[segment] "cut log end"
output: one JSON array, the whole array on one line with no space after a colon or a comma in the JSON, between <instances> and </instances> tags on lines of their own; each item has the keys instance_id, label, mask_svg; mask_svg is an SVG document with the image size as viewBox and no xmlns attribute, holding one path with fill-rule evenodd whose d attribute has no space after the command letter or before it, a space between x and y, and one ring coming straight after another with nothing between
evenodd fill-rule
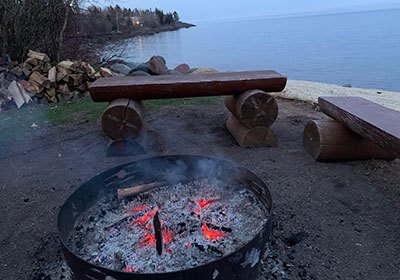
<instances>
[{"instance_id":1,"label":"cut log end","mask_svg":"<svg viewBox=\"0 0 400 280\"><path fill-rule=\"evenodd\" d=\"M275 98L269 94L263 91L259 90L249 90L240 95L234 96L225 96L225 104L229 111L247 127L252 128L258 126L265 126L269 127L274 123L278 115L278 105Z\"/></svg>"},{"instance_id":2,"label":"cut log end","mask_svg":"<svg viewBox=\"0 0 400 280\"><path fill-rule=\"evenodd\" d=\"M115 140L119 139L123 139L129 137L134 137L140 135L145 129L146 125L144 103L127 99L119 99L110 103L103 114L102 119L102 127L106 135Z\"/></svg>"},{"instance_id":3,"label":"cut log end","mask_svg":"<svg viewBox=\"0 0 400 280\"><path fill-rule=\"evenodd\" d=\"M227 122L227 129L232 135L240 146L244 148L270 147L278 147L278 138L275 132L269 127L259 126L251 128L246 127L243 123L233 116L231 116Z\"/></svg>"},{"instance_id":4,"label":"cut log end","mask_svg":"<svg viewBox=\"0 0 400 280\"><path fill-rule=\"evenodd\" d=\"M330 162L349 161L375 159L388 160L393 160L397 157L393 153L387 152L372 142L358 135L337 121L331 120L320 120L318 121L311 121L306 124L303 136L303 146L306 152L313 156L315 160L323 162Z\"/></svg>"}]
</instances>

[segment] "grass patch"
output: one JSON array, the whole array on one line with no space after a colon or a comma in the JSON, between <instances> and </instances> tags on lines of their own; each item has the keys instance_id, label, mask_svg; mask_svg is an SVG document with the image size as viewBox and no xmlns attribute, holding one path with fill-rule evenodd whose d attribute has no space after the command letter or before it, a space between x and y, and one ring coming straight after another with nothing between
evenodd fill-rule
<instances>
[{"instance_id":1,"label":"grass patch","mask_svg":"<svg viewBox=\"0 0 400 280\"><path fill-rule=\"evenodd\" d=\"M214 104L218 102L222 97L218 96L209 96L205 97L201 97L183 98L161 99L152 100L148 100L146 103L146 108L149 109L157 109L163 106L171 106L192 105L205 105Z\"/></svg>"},{"instance_id":2,"label":"grass patch","mask_svg":"<svg viewBox=\"0 0 400 280\"><path fill-rule=\"evenodd\" d=\"M94 103L90 98L77 101L54 104L34 105L19 109L12 109L0 113L0 142L13 141L21 138L30 133L37 127L43 127L64 125L77 122L99 120L108 103ZM149 100L146 103L146 108L150 110L155 110L164 106L202 105L214 104L223 98L219 96L211 96L209 97L181 98Z\"/></svg>"},{"instance_id":3,"label":"grass patch","mask_svg":"<svg viewBox=\"0 0 400 280\"><path fill-rule=\"evenodd\" d=\"M50 124L54 126L77 122L87 120L92 121L100 118L103 112L107 105L107 103L96 103L89 99L85 99L79 101L60 103L56 105L49 105L48 109L47 109L45 114Z\"/></svg>"}]
</instances>

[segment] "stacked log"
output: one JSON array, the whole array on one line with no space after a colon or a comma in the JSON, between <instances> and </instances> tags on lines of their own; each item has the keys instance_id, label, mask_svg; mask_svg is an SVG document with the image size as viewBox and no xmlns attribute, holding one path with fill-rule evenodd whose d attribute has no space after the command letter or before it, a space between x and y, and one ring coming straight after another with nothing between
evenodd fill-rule
<instances>
[{"instance_id":1,"label":"stacked log","mask_svg":"<svg viewBox=\"0 0 400 280\"><path fill-rule=\"evenodd\" d=\"M349 129L344 125L334 120L315 120L307 123L305 127L303 138L303 145L306 152L313 156L315 160L322 162L328 162L351 161L372 159L391 160L395 159L396 155L385 150L369 140L360 136Z\"/></svg>"},{"instance_id":2,"label":"stacked log","mask_svg":"<svg viewBox=\"0 0 400 280\"><path fill-rule=\"evenodd\" d=\"M22 71L29 80L20 83L33 95L38 98L47 100L49 102L55 103L61 101L66 101L74 99L78 97L84 97L89 96L88 88L89 88L92 82L101 77L108 77L112 76L112 72L106 68L101 68L99 72L96 72L92 66L85 62L68 60L62 61L56 65L52 66L49 57L45 54L33 51L29 51L27 60L23 63Z\"/></svg>"},{"instance_id":3,"label":"stacked log","mask_svg":"<svg viewBox=\"0 0 400 280\"><path fill-rule=\"evenodd\" d=\"M278 139L276 134L270 127L276 120L278 113L278 106L274 97L264 91L258 90L249 90L240 95L225 97L225 105L232 115L227 122L227 128L240 146L245 148L268 147L278 147Z\"/></svg>"},{"instance_id":4,"label":"stacked log","mask_svg":"<svg viewBox=\"0 0 400 280\"><path fill-rule=\"evenodd\" d=\"M118 99L109 103L109 104L103 114L102 119L102 126L104 133L116 142L109 146L107 154L110 156L116 156L120 154L125 156L130 153L141 154L146 152L147 144L147 125L144 102L140 101L136 101L128 99Z\"/></svg>"}]
</instances>

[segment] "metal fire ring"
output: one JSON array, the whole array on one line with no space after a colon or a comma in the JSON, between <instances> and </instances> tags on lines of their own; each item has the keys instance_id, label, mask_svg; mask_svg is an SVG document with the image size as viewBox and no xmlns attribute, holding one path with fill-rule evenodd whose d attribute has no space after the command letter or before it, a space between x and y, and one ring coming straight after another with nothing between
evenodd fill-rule
<instances>
[{"instance_id":1,"label":"metal fire ring","mask_svg":"<svg viewBox=\"0 0 400 280\"><path fill-rule=\"evenodd\" d=\"M229 161L200 156L181 155L177 156L167 156L151 158L132 162L110 169L94 177L82 185L69 197L60 210L57 223L64 256L73 273L73 279L103 279L110 280L114 279L129 280L246 280L254 279L258 270L256 265L266 250L266 245L269 241L272 227L271 217L272 213L272 200L271 195L265 183L253 173L240 165ZM190 269L165 273L144 274L123 272L101 267L86 261L75 254L67 246L69 237L74 228L77 219L97 201L105 195L116 194L118 188L131 185L140 180L149 181L153 180L168 179L165 174L184 168L184 180L197 180L205 177L215 177L226 182L238 181L255 194L263 205L269 218L259 233L249 242L238 250L215 261ZM213 168L204 168L210 164Z\"/></svg>"}]
</instances>

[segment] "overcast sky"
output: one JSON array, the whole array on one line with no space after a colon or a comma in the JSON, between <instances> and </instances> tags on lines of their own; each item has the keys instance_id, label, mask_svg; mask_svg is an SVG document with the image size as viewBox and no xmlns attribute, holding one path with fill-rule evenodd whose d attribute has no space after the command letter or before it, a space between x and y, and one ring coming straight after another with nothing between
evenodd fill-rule
<instances>
[{"instance_id":1,"label":"overcast sky","mask_svg":"<svg viewBox=\"0 0 400 280\"><path fill-rule=\"evenodd\" d=\"M393 7L400 8L400 1L388 0L336 0L332 1L316 0L251 0L243 1L221 0L200 0L196 1L190 0L119 0L121 1L113 1L123 7L144 9L157 7L165 11L177 11L183 21L193 21L225 19L245 17L274 16L310 13L320 13L342 11L348 11L376 9L393 8Z\"/></svg>"}]
</instances>

